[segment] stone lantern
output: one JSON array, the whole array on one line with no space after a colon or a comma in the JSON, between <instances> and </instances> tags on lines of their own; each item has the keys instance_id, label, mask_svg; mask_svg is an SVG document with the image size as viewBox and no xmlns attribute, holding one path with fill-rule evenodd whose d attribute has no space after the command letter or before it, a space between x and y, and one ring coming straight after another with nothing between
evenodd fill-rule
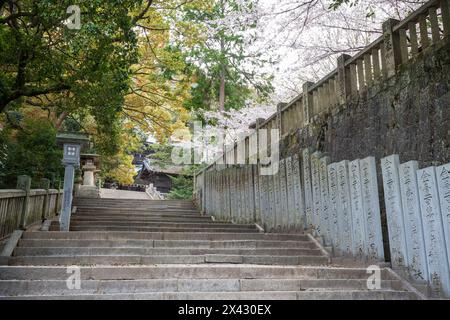
<instances>
[{"instance_id":1,"label":"stone lantern","mask_svg":"<svg viewBox=\"0 0 450 320\"><path fill-rule=\"evenodd\" d=\"M100 164L99 158L100 156L96 154L81 154L81 168L83 172L83 183L80 187L77 194L78 197L87 198L99 198L100 196L99 188L96 185L95 174L99 172Z\"/></svg>"},{"instance_id":2,"label":"stone lantern","mask_svg":"<svg viewBox=\"0 0 450 320\"><path fill-rule=\"evenodd\" d=\"M60 231L69 231L72 202L72 198L75 168L80 166L80 154L83 147L87 147L89 143L89 139L87 135L68 133L61 133L57 135L57 144L63 147L63 158L62 162L65 167L64 184L64 188L62 206L60 218Z\"/></svg>"},{"instance_id":3,"label":"stone lantern","mask_svg":"<svg viewBox=\"0 0 450 320\"><path fill-rule=\"evenodd\" d=\"M95 186L94 171L96 171L96 167L92 161L93 160L88 160L84 166L82 167L83 173L83 186Z\"/></svg>"}]
</instances>

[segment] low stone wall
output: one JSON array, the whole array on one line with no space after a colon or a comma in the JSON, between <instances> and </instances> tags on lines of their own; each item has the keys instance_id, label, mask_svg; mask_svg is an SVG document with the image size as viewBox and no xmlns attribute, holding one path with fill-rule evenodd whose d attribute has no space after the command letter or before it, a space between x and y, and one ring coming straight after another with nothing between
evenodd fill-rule
<instances>
[{"instance_id":1,"label":"low stone wall","mask_svg":"<svg viewBox=\"0 0 450 320\"><path fill-rule=\"evenodd\" d=\"M11 189L0 190L0 239L4 238L17 229L29 226L44 219L51 218L58 214L61 207L62 192L58 192L58 190L54 189L45 190L41 189L30 190L28 194L23 190Z\"/></svg>"}]
</instances>

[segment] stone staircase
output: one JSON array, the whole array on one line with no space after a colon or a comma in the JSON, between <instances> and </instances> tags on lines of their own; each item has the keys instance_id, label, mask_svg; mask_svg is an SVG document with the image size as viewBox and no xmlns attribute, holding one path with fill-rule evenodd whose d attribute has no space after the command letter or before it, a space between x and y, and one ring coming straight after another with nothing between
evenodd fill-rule
<instances>
[{"instance_id":1,"label":"stone staircase","mask_svg":"<svg viewBox=\"0 0 450 320\"><path fill-rule=\"evenodd\" d=\"M306 234L264 234L254 225L222 223L200 215L189 201L126 200L104 199L76 199L74 203L78 210L72 216L70 232L59 232L58 222L51 223L50 231L25 231L6 266L0 266L0 299L338 299L418 299L416 293L405 289L405 283L388 269L382 269L381 290L367 290L368 275L365 268L332 267L330 258L312 237ZM79 266L81 285L80 289L68 289L67 280L71 275L68 266Z\"/></svg>"}]
</instances>

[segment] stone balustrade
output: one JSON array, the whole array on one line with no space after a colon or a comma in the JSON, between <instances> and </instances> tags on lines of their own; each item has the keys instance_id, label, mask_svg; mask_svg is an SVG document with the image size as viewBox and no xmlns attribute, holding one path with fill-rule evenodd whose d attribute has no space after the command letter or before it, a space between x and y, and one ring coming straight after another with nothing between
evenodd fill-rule
<instances>
[{"instance_id":1,"label":"stone balustrade","mask_svg":"<svg viewBox=\"0 0 450 320\"><path fill-rule=\"evenodd\" d=\"M309 124L313 123L315 119L326 114L331 114L341 106L350 101L366 95L373 88L377 88L388 79L396 75L402 68L413 60L427 54L430 49L448 42L450 31L450 0L431 0L402 21L391 19L382 24L383 35L354 56L344 55L337 58L337 68L316 83L307 82L303 86L303 93L296 97L290 103L280 103L277 108L277 112L264 121L260 122L256 129L279 129L281 138L291 135L300 129L307 129ZM239 141L230 146L226 146L227 150L238 148ZM253 132L243 139L247 145ZM220 156L213 162L222 161Z\"/></svg>"}]
</instances>

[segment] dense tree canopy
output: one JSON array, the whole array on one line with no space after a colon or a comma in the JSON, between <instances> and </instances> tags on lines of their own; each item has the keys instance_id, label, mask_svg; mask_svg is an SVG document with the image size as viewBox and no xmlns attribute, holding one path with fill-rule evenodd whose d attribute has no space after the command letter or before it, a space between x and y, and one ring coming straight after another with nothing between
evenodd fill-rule
<instances>
[{"instance_id":1,"label":"dense tree canopy","mask_svg":"<svg viewBox=\"0 0 450 320\"><path fill-rule=\"evenodd\" d=\"M24 107L32 107L42 110L46 110L56 129L61 129L66 118L71 117L81 122L88 117L95 119L96 133L108 138L103 147L108 155L116 154L120 150L117 142L120 136L120 117L125 95L129 89L130 68L138 60L138 44L135 26L147 13L153 1L128 0L124 1L46 1L12 0L0 2L0 48L0 111L7 114L14 111L20 111ZM79 6L81 23L79 29L71 29L66 26L66 21L69 16L66 9L74 4Z\"/></svg>"},{"instance_id":2,"label":"dense tree canopy","mask_svg":"<svg viewBox=\"0 0 450 320\"><path fill-rule=\"evenodd\" d=\"M352 53L359 50L380 34L381 22L388 17L401 18L420 4L422 0L309 0L301 1L279 0L74 0L0 0L0 169L12 176L21 172L16 164L18 157L28 158L29 174L40 178L60 169L52 161L44 168L39 158L31 159L28 152L30 142L45 145L48 152L58 151L51 139L58 131L84 132L90 134L95 145L93 152L99 153L103 158L102 176L124 183L131 182L134 174L131 153L151 136L163 144L172 142L174 133L190 133L193 120L202 119L207 125L205 131L216 125L233 132L233 138L257 117L267 117L278 101L287 100L299 93L303 82L307 80L315 81L335 68L336 56L341 53ZM74 5L80 9L80 26L76 28L71 27ZM43 141L32 138L42 132ZM283 55L284 62L278 63Z\"/></svg>"}]
</instances>

